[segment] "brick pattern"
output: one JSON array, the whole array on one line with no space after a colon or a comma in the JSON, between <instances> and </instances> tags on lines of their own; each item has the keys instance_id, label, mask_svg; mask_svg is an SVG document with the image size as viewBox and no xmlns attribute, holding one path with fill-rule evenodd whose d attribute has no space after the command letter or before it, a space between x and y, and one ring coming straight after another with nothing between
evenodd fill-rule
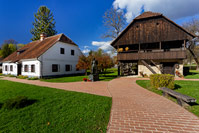
<instances>
[{"instance_id":1,"label":"brick pattern","mask_svg":"<svg viewBox=\"0 0 199 133\"><path fill-rule=\"evenodd\" d=\"M86 93L110 97L111 96L107 88L108 82L101 81L97 82L77 82L61 83L57 83L45 82L38 80L32 80L20 79L9 77L4 77L1 79L8 80L15 82L19 82L23 83L36 85L41 86L54 88L66 90L71 91L81 92Z\"/></svg>"},{"instance_id":2,"label":"brick pattern","mask_svg":"<svg viewBox=\"0 0 199 133\"><path fill-rule=\"evenodd\" d=\"M165 98L147 90L141 87L136 84L136 78L119 78L121 79L116 79L109 82L108 87L112 96L113 100L111 115L108 128L108 133L131 132L144 132L148 133L152 132L156 133L161 132L199 132L199 118L194 115L183 108L179 106L175 103Z\"/></svg>"},{"instance_id":3,"label":"brick pattern","mask_svg":"<svg viewBox=\"0 0 199 133\"><path fill-rule=\"evenodd\" d=\"M123 78L115 79L109 82L85 82L63 83L51 83L47 82L26 80L7 77L3 77L4 80L8 80L16 82L20 82L28 84L34 84L34 85L50 87L72 91L82 92L86 93L99 95L112 97L113 101L112 103L112 107L110 119L107 131L109 133L130 133L134 132L153 133L169 132L190 133L199 133L199 118L194 115L183 108L179 106L175 103L165 98L147 90L141 87L136 84L136 78ZM185 79L179 79L182 80L187 80ZM139 78L140 80L144 78Z\"/></svg>"}]
</instances>

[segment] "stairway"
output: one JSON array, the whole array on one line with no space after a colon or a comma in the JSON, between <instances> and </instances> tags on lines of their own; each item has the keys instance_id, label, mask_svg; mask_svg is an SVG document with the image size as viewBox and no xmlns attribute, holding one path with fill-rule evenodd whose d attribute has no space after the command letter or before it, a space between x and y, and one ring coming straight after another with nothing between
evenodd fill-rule
<instances>
[{"instance_id":1,"label":"stairway","mask_svg":"<svg viewBox=\"0 0 199 133\"><path fill-rule=\"evenodd\" d=\"M156 68L158 68L158 69L163 75L163 70L159 68L155 62L153 60L149 60L152 61L150 62L154 64Z\"/></svg>"},{"instance_id":2,"label":"stairway","mask_svg":"<svg viewBox=\"0 0 199 133\"><path fill-rule=\"evenodd\" d=\"M148 64L145 60L141 60L141 61L153 74L157 74Z\"/></svg>"}]
</instances>

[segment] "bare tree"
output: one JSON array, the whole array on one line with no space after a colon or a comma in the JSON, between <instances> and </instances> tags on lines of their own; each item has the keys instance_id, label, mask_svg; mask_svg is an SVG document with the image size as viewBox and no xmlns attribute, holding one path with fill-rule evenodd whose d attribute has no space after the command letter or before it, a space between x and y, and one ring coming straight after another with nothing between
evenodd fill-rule
<instances>
[{"instance_id":1,"label":"bare tree","mask_svg":"<svg viewBox=\"0 0 199 133\"><path fill-rule=\"evenodd\" d=\"M198 51L199 50L195 48L198 48L196 47L198 39L196 38L192 40L187 43L187 48L189 52L193 57L193 58L195 61L197 65L197 69L199 69L199 64L198 55L196 54ZM194 34L199 34L199 20L194 18L190 21L188 22L187 22L182 25L186 30Z\"/></svg>"},{"instance_id":2,"label":"bare tree","mask_svg":"<svg viewBox=\"0 0 199 133\"><path fill-rule=\"evenodd\" d=\"M182 24L182 25L185 29L194 34L198 34L199 32L199 20L195 18L194 18L190 21Z\"/></svg>"},{"instance_id":3,"label":"bare tree","mask_svg":"<svg viewBox=\"0 0 199 133\"><path fill-rule=\"evenodd\" d=\"M123 11L114 9L115 8L110 8L112 9L107 10L104 15L103 18L103 22L105 27L107 27L108 31L102 36L105 38L110 38L114 39L120 34L123 29L123 28L126 23L126 17L125 19Z\"/></svg>"}]
</instances>

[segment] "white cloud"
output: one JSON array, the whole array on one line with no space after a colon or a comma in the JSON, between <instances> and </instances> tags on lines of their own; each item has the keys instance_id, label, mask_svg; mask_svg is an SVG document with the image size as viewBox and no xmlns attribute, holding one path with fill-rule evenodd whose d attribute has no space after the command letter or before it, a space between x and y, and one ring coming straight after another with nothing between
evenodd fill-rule
<instances>
[{"instance_id":1,"label":"white cloud","mask_svg":"<svg viewBox=\"0 0 199 133\"><path fill-rule=\"evenodd\" d=\"M82 53L87 54L92 50L88 49L91 47L87 46L84 46L82 50Z\"/></svg>"},{"instance_id":2,"label":"white cloud","mask_svg":"<svg viewBox=\"0 0 199 133\"><path fill-rule=\"evenodd\" d=\"M84 50L85 49L89 48L89 46L84 46Z\"/></svg>"},{"instance_id":3,"label":"white cloud","mask_svg":"<svg viewBox=\"0 0 199 133\"><path fill-rule=\"evenodd\" d=\"M147 11L158 12L162 13L166 16L172 19L177 19L190 16L193 16L199 13L199 7L198 9L199 1L199 0L116 0L113 2L113 6L117 9L121 9L126 11L126 13L125 15L127 19L127 22L130 22L132 19L140 14L142 7L144 7L144 10Z\"/></svg>"},{"instance_id":4,"label":"white cloud","mask_svg":"<svg viewBox=\"0 0 199 133\"><path fill-rule=\"evenodd\" d=\"M82 50L82 53L86 54L90 52L90 49L86 49Z\"/></svg>"},{"instance_id":5,"label":"white cloud","mask_svg":"<svg viewBox=\"0 0 199 133\"><path fill-rule=\"evenodd\" d=\"M96 46L105 51L109 51L113 49L113 48L110 44L112 41L99 42L97 41L92 41L92 45L95 46Z\"/></svg>"}]
</instances>

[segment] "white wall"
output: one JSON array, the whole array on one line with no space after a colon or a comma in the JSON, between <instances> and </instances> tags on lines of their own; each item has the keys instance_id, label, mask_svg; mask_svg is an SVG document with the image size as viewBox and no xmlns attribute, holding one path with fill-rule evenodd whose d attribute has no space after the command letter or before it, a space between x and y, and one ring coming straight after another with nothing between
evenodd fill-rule
<instances>
[{"instance_id":1,"label":"white wall","mask_svg":"<svg viewBox=\"0 0 199 133\"><path fill-rule=\"evenodd\" d=\"M3 67L2 73L6 75L8 75L8 74L17 76L17 70L18 72L17 68L17 64L15 63L3 63L2 67ZM10 66L13 65L13 71L10 71ZM7 71L5 71L5 67L7 64Z\"/></svg>"},{"instance_id":2,"label":"white wall","mask_svg":"<svg viewBox=\"0 0 199 133\"><path fill-rule=\"evenodd\" d=\"M40 77L40 62L37 60L23 60L22 63L22 74L21 75L32 77ZM31 72L31 65L35 65L35 72ZM25 72L24 70L24 66L27 65L28 65L28 72Z\"/></svg>"},{"instance_id":3,"label":"white wall","mask_svg":"<svg viewBox=\"0 0 199 133\"><path fill-rule=\"evenodd\" d=\"M86 72L84 70L78 71L76 71L76 65L78 62L79 57L80 55L81 57L82 53L78 47L78 46L73 45L60 42L58 42L48 50L41 56L39 58L40 61L42 61L41 67L42 69L42 76L51 76L60 75L73 74L82 73ZM52 72L52 64L57 64L61 67L58 68L60 68L58 72ZM72 65L72 70L70 71L65 71L65 65ZM60 48L64 48L65 50L65 54L60 54ZM71 54L71 50L75 50L75 54L73 57Z\"/></svg>"}]
</instances>

